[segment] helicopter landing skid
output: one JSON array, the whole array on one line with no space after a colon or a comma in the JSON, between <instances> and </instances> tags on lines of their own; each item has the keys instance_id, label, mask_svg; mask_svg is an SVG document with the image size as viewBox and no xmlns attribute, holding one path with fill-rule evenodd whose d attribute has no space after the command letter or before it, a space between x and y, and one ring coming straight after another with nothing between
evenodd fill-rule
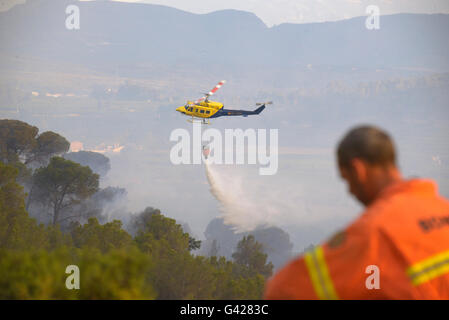
<instances>
[{"instance_id":1,"label":"helicopter landing skid","mask_svg":"<svg viewBox=\"0 0 449 320\"><path fill-rule=\"evenodd\" d=\"M199 123L203 124L210 125L210 121L205 119L199 120L201 119L192 119L194 118L186 120L190 123Z\"/></svg>"}]
</instances>

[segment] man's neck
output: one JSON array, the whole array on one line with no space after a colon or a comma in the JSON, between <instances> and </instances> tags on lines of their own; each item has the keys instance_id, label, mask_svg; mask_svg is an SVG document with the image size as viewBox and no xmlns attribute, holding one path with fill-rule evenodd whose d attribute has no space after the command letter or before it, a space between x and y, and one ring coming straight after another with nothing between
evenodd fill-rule
<instances>
[{"instance_id":1,"label":"man's neck","mask_svg":"<svg viewBox=\"0 0 449 320\"><path fill-rule=\"evenodd\" d=\"M377 175L375 179L375 187L374 191L375 197L373 198L377 198L380 193L387 188L392 185L398 182L402 181L402 176L399 170L395 167L389 167L387 168L379 168L379 172L375 175Z\"/></svg>"}]
</instances>

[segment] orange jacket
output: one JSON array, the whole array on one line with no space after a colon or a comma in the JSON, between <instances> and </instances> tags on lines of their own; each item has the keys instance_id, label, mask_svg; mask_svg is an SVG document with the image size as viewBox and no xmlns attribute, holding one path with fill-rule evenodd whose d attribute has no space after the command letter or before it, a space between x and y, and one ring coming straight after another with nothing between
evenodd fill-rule
<instances>
[{"instance_id":1,"label":"orange jacket","mask_svg":"<svg viewBox=\"0 0 449 320\"><path fill-rule=\"evenodd\" d=\"M338 233L326 243L313 249L288 264L269 280L265 293L265 299L449 299L449 201L438 195L435 183L429 180L415 179L396 183L386 188L358 219L343 231ZM372 286L377 283L378 289Z\"/></svg>"}]
</instances>

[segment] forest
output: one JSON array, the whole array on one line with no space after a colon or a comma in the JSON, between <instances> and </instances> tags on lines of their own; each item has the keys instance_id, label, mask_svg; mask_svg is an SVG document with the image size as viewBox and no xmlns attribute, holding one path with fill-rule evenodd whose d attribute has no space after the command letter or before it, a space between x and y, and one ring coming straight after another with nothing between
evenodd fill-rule
<instances>
[{"instance_id":1,"label":"forest","mask_svg":"<svg viewBox=\"0 0 449 320\"><path fill-rule=\"evenodd\" d=\"M152 207L135 214L128 221L112 220L102 215L101 207L126 193L124 189L112 187L100 188L100 179L110 168L109 159L100 153L82 151L69 153L70 142L57 133L49 131L40 133L38 128L18 120L0 120L0 299L262 299L265 281L273 273L273 264L268 261L262 245L250 234L244 235L235 248L231 259L214 255L204 256L194 253L201 248L201 242L187 233L179 223ZM80 288L71 290L66 287L66 268L71 265L77 265L80 271Z\"/></svg>"}]
</instances>

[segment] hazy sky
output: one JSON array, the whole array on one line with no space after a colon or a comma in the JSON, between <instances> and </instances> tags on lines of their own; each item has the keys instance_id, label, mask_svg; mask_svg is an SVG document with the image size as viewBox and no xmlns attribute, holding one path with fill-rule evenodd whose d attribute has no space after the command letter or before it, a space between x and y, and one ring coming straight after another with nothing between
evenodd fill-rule
<instances>
[{"instance_id":1,"label":"hazy sky","mask_svg":"<svg viewBox=\"0 0 449 320\"><path fill-rule=\"evenodd\" d=\"M406 12L409 13L449 13L449 0L225 0L227 1L219 0L113 0L116 1L149 3L165 5L196 13L207 13L213 11L225 9L235 9L253 12L269 26L287 22L298 23L319 22L345 19L357 16L365 15L367 6L372 5L378 5L381 14L390 14Z\"/></svg>"},{"instance_id":2,"label":"hazy sky","mask_svg":"<svg viewBox=\"0 0 449 320\"><path fill-rule=\"evenodd\" d=\"M208 13L214 11L226 9L234 9L253 12L269 26L275 25L287 22L294 23L302 23L331 21L340 20L365 15L367 6L372 5L378 5L381 14L410 13L449 13L449 0L225 0L227 1L219 0L109 0L114 1L144 3L158 4L178 8L189 12L198 13ZM26 0L0 0L0 11L7 10L17 3L24 3ZM82 1L97 1L95 0L79 0Z\"/></svg>"}]
</instances>

